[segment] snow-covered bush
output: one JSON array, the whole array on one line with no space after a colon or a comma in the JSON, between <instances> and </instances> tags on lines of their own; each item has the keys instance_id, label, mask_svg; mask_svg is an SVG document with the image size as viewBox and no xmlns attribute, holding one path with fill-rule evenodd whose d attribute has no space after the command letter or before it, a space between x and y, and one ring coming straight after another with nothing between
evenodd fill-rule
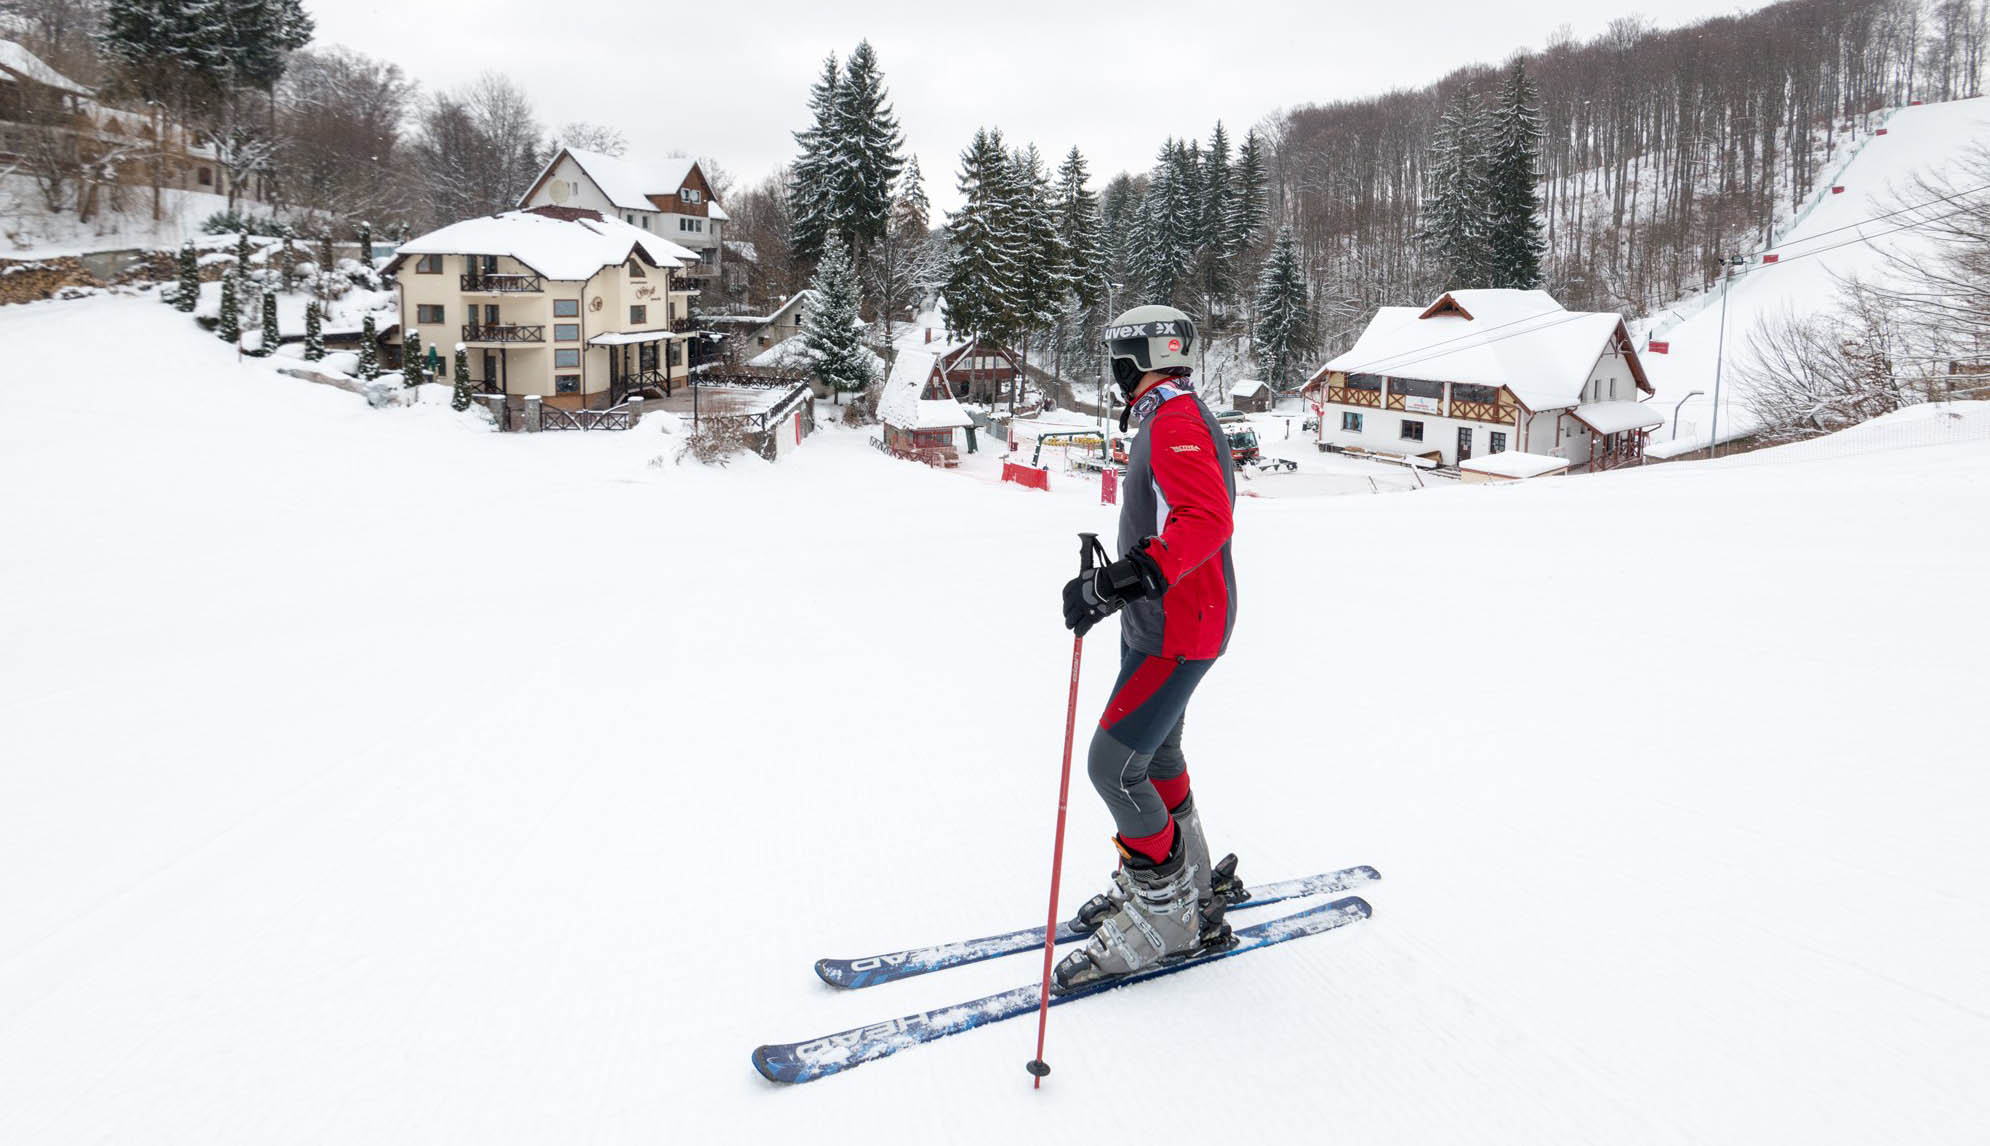
<instances>
[{"instance_id":1,"label":"snow-covered bush","mask_svg":"<svg viewBox=\"0 0 1990 1146\"><path fill-rule=\"evenodd\" d=\"M733 456L749 451L746 437L752 423L745 417L736 415L707 415L686 435L677 456L679 463L689 458L706 465L727 465Z\"/></svg>"}]
</instances>

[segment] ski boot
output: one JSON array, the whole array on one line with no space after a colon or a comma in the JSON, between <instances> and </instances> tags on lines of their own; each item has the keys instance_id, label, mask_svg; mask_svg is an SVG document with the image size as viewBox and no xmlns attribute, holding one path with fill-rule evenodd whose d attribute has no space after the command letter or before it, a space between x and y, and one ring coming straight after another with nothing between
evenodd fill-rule
<instances>
[{"instance_id":1,"label":"ski boot","mask_svg":"<svg viewBox=\"0 0 1990 1146\"><path fill-rule=\"evenodd\" d=\"M1225 947L1234 942L1222 916L1227 904L1216 898L1205 912L1198 895L1199 872L1187 859L1187 833L1178 827L1170 854L1159 863L1122 848L1121 875L1125 881L1126 898L1115 911L1099 921L1089 942L1059 962L1053 972L1053 991L1061 994Z\"/></svg>"},{"instance_id":2,"label":"ski boot","mask_svg":"<svg viewBox=\"0 0 1990 1146\"><path fill-rule=\"evenodd\" d=\"M1198 900L1207 915L1214 900L1221 899L1228 908L1249 899L1249 892L1236 877L1237 855L1229 854L1212 866L1209 861L1209 851L1192 792L1171 812L1180 835L1186 836L1185 850L1189 863L1197 868ZM1080 906L1072 922L1074 929L1087 934L1095 930L1102 920L1119 910L1130 894L1128 877L1123 866L1112 874L1112 887L1103 893L1096 895Z\"/></svg>"}]
</instances>

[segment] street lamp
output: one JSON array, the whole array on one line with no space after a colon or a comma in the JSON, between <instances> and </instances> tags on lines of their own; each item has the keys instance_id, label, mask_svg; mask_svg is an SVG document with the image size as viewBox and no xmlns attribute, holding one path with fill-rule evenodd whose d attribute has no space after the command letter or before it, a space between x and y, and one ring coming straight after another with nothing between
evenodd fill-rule
<instances>
[{"instance_id":1,"label":"street lamp","mask_svg":"<svg viewBox=\"0 0 1990 1146\"><path fill-rule=\"evenodd\" d=\"M1720 391L1724 354L1725 321L1734 268L1746 265L1746 256L1732 255L1723 258L1720 263L1727 269L1722 288L1721 312L1717 342L1717 357L1712 404L1713 408L1709 441L1709 458L1717 457L1718 435L1718 421L1720 409Z\"/></svg>"},{"instance_id":2,"label":"street lamp","mask_svg":"<svg viewBox=\"0 0 1990 1146\"><path fill-rule=\"evenodd\" d=\"M1672 423L1672 431L1670 440L1676 440L1678 430L1679 412L1685 402L1695 397L1704 395L1704 391L1696 389L1691 391L1680 400L1675 406L1675 414Z\"/></svg>"},{"instance_id":3,"label":"street lamp","mask_svg":"<svg viewBox=\"0 0 1990 1146\"><path fill-rule=\"evenodd\" d=\"M1102 367L1098 390L1097 406L1101 420L1101 444L1104 463L1109 465L1111 461L1110 434L1110 386L1112 374L1110 350L1101 340ZM1106 312L1108 324L1116 317L1113 305L1114 292L1126 285L1107 280L1106 285Z\"/></svg>"}]
</instances>

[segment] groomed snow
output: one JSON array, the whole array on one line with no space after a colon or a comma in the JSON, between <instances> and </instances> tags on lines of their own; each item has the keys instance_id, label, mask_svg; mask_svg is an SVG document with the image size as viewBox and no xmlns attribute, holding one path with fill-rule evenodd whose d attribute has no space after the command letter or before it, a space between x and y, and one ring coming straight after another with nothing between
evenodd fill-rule
<instances>
[{"instance_id":1,"label":"groomed snow","mask_svg":"<svg viewBox=\"0 0 1990 1146\"><path fill-rule=\"evenodd\" d=\"M1033 954L853 994L822 987L810 962L1027 925L1042 918L1072 645L1056 614L1080 531L1112 529L1092 483L1056 473L1048 495L1001 485L986 454L942 472L871 451L867 431L829 427L780 462L678 467L664 417L625 433L502 435L441 403L390 409L247 362L156 300L111 297L0 309L0 729L0 1143L268 1143L1105 1142L1127 1138L1131 1103L1161 1097L1157 1141L1510 1144L1968 1144L1990 1123L1990 773L1983 765L1990 452L1981 436L1651 467L1491 489L1453 484L1388 496L1242 498L1238 506L1239 625L1228 656L1204 682L1185 742L1212 845L1241 852L1247 881L1370 862L1384 873L1367 923L1051 1012L1044 1090L1029 1089L1030 1022L987 1027L795 1090L772 1088L748 1067L751 1047L875 1022L1037 979ZM1075 776L1063 887L1067 905L1104 886L1111 826ZM1112 621L1086 641L1079 733L1103 705L1117 662ZM135 351L107 370L76 354L109 338ZM899 618L947 617L915 639Z\"/></svg>"}]
</instances>

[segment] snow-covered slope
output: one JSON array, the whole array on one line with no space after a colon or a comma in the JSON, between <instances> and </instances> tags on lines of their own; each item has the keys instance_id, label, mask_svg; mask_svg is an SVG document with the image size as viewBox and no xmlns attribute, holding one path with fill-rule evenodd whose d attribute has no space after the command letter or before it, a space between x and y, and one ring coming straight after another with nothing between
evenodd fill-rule
<instances>
[{"instance_id":1,"label":"snow-covered slope","mask_svg":"<svg viewBox=\"0 0 1990 1146\"><path fill-rule=\"evenodd\" d=\"M1723 442L1753 431L1756 423L1735 380L1735 363L1749 354L1749 335L1761 321L1789 309L1801 315L1837 309L1838 280L1853 276L1886 277L1889 253L1911 259L1931 245L1914 229L1901 229L1913 216L1885 217L1903 205L1923 202L1914 185L1917 176L1954 177L1973 149L1990 144L1990 100L1978 99L1898 109L1886 122L1887 135L1870 137L1837 177L1822 184L1819 204L1772 247L1750 256L1750 265L1735 278L1726 307L1726 366L1722 374L1718 435ZM1670 353L1641 356L1657 393L1653 401L1668 413L1694 390L1704 391L1680 407L1676 439L1679 450L1705 444L1714 429L1713 401L1722 312L1717 295L1684 303L1677 314L1660 311L1648 324L1656 337L1670 342ZM1654 431L1654 445L1675 442L1671 427ZM1778 263L1764 264L1762 254L1779 255ZM1831 194L1833 184L1846 188L1842 194Z\"/></svg>"},{"instance_id":2,"label":"snow-covered slope","mask_svg":"<svg viewBox=\"0 0 1990 1146\"><path fill-rule=\"evenodd\" d=\"M830 429L778 465L650 466L674 446L649 418L633 433L501 436L436 406L386 410L246 364L156 301L104 298L0 312L0 972L0 1142L12 1144L1119 1140L1149 1110L1151 1140L1406 1143L1967 1143L1990 1121L1989 775L1981 765L1990 454L1977 442L1733 466L1681 464L1586 478L1373 497L1246 499L1239 508L1240 629L1198 701L1187 744L1212 839L1260 879L1367 861L1386 873L1363 925L1054 1012L1045 1089L1028 1089L1029 1026L994 1026L789 1092L752 1074L748 1051L1034 979L1031 956L844 995L814 981L811 960L1028 924L1042 914L1069 650L1054 604L1081 530L1110 522L1082 484L1048 495L883 458L858 433ZM1104 811L1074 791L1066 896L1091 892L1110 866ZM77 368L77 349L110 338L147 349L124 374ZM1111 630L1089 641L1082 704L1095 713L1113 670Z\"/></svg>"}]
</instances>

